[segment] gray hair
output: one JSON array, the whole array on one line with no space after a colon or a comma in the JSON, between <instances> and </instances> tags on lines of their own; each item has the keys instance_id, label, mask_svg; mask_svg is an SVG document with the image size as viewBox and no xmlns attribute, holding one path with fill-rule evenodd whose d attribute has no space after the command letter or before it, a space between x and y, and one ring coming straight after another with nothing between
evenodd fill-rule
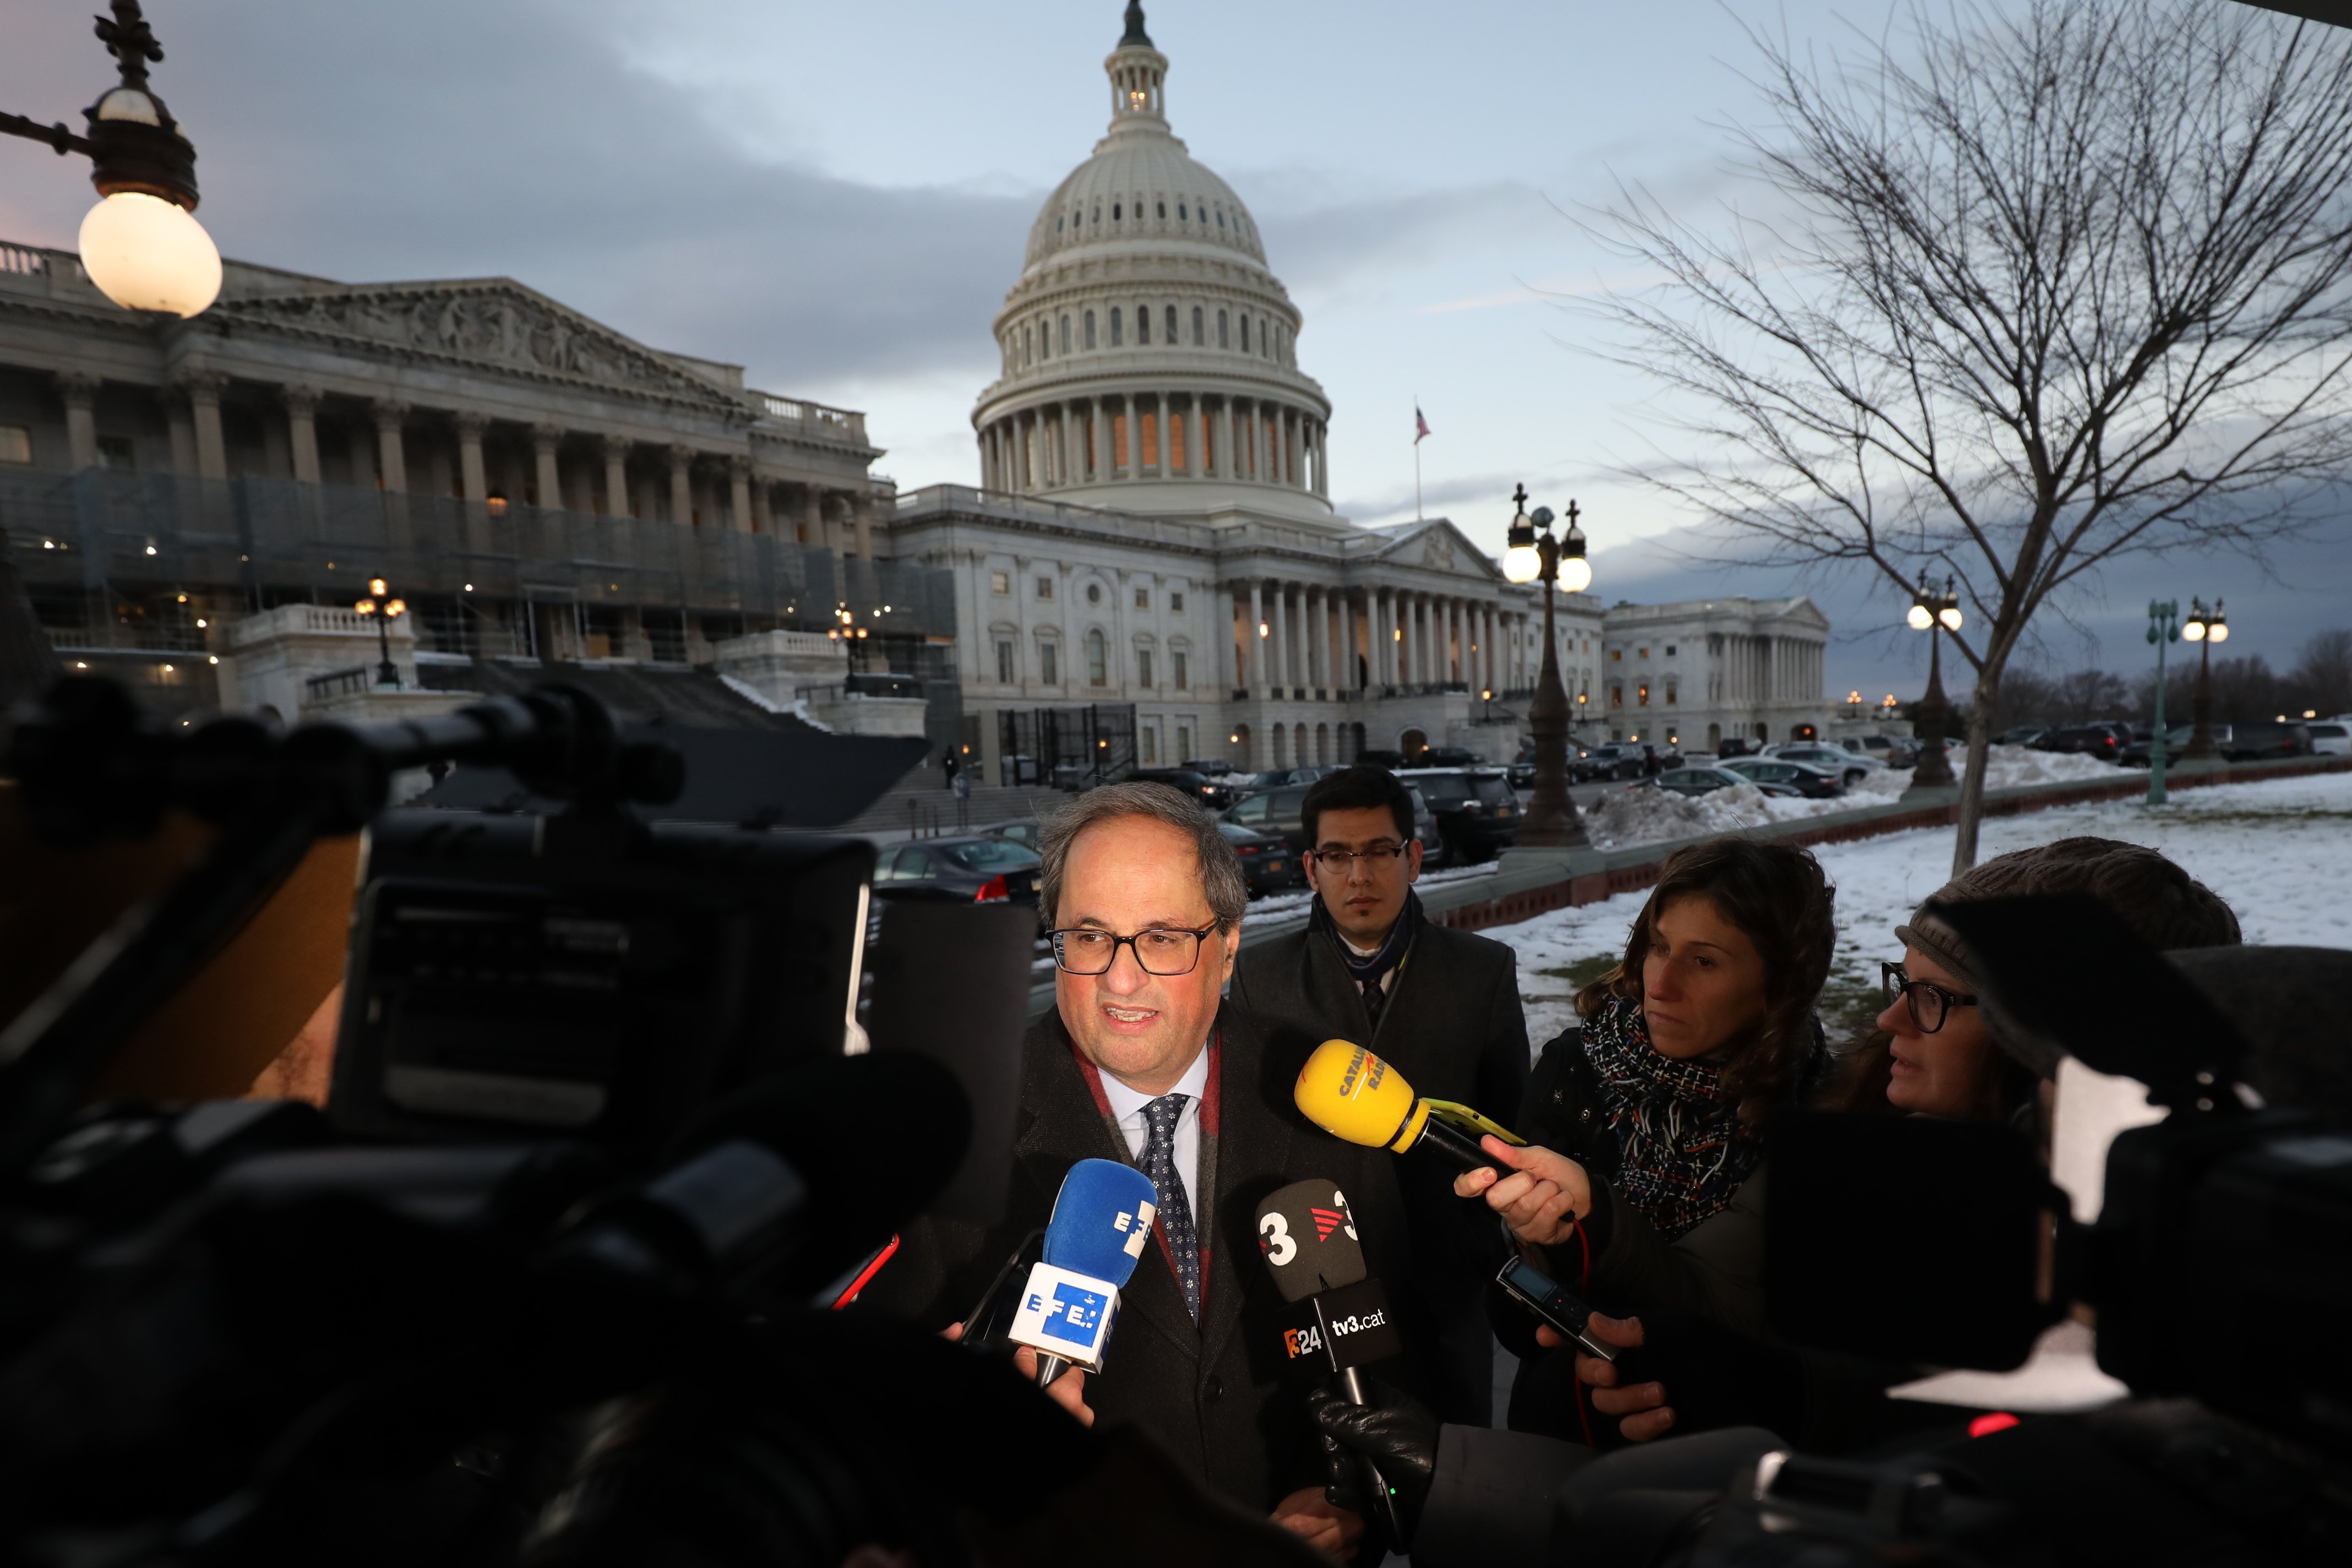
<instances>
[{"instance_id":1,"label":"gray hair","mask_svg":"<svg viewBox=\"0 0 2352 1568\"><path fill-rule=\"evenodd\" d=\"M1247 887L1239 858L1203 806L1165 784L1132 781L1101 785L1081 795L1052 816L1045 825L1038 848L1043 859L1041 877L1041 907L1048 924L1057 922L1059 901L1070 847L1081 832L1100 823L1125 817L1147 817L1173 826L1193 839L1199 878L1220 931L1230 931L1241 921L1247 903Z\"/></svg>"}]
</instances>

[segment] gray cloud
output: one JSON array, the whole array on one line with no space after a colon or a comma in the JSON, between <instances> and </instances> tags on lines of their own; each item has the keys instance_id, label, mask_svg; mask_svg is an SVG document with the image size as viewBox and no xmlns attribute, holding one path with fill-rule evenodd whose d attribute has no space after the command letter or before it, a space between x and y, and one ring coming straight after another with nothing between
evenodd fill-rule
<instances>
[{"instance_id":1,"label":"gray cloud","mask_svg":"<svg viewBox=\"0 0 2352 1568\"><path fill-rule=\"evenodd\" d=\"M225 0L154 17L169 53L154 81L198 144L205 222L228 255L352 280L508 274L657 346L748 364L757 383L822 398L828 381L968 367L982 380L995 360L987 322L1018 267L1034 201L989 192L874 188L751 158L715 132L687 92L629 68L598 25L550 0L491 5L470 0L404 0L400 5L307 5L295 0ZM0 72L11 106L38 96L45 118L91 97L109 63L81 19L45 16L36 26L11 18L11 60ZM16 205L68 244L88 187L57 180Z\"/></svg>"}]
</instances>

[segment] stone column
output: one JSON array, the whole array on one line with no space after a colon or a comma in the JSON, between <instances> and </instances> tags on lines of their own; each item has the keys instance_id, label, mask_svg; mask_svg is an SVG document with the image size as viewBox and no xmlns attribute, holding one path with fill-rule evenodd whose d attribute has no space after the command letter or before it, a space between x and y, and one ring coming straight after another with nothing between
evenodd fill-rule
<instances>
[{"instance_id":1,"label":"stone column","mask_svg":"<svg viewBox=\"0 0 2352 1568\"><path fill-rule=\"evenodd\" d=\"M632 514L626 470L626 461L633 444L628 438L614 435L602 437L601 447L604 468L607 515L615 518L625 518Z\"/></svg>"},{"instance_id":2,"label":"stone column","mask_svg":"<svg viewBox=\"0 0 2352 1568\"><path fill-rule=\"evenodd\" d=\"M1291 584L1277 581L1274 585L1274 624L1275 642L1277 649L1276 679L1287 696L1299 683L1297 654L1289 609Z\"/></svg>"},{"instance_id":3,"label":"stone column","mask_svg":"<svg viewBox=\"0 0 2352 1568\"><path fill-rule=\"evenodd\" d=\"M852 501L856 554L858 559L869 561L873 560L872 533L873 501L870 492L859 495Z\"/></svg>"},{"instance_id":4,"label":"stone column","mask_svg":"<svg viewBox=\"0 0 2352 1568\"><path fill-rule=\"evenodd\" d=\"M403 437L403 423L409 409L409 404L394 399L378 399L372 402L371 409L377 430L381 489L389 493L406 493L407 483ZM215 405L215 421L217 426L217 408ZM199 422L201 442L202 417Z\"/></svg>"},{"instance_id":5,"label":"stone column","mask_svg":"<svg viewBox=\"0 0 2352 1568\"><path fill-rule=\"evenodd\" d=\"M488 421L487 416L460 410L452 416L458 448L461 499L468 502L481 502L487 498L487 481L482 440Z\"/></svg>"},{"instance_id":6,"label":"stone column","mask_svg":"<svg viewBox=\"0 0 2352 1568\"><path fill-rule=\"evenodd\" d=\"M564 433L562 426L543 423L532 425L531 433L535 460L535 485L538 506L544 509L561 509L563 505L561 485L559 449Z\"/></svg>"},{"instance_id":7,"label":"stone column","mask_svg":"<svg viewBox=\"0 0 2352 1568\"><path fill-rule=\"evenodd\" d=\"M197 473L203 478L226 479L228 476L225 438L221 422L219 403L228 377L217 372L195 369L182 372L176 383L187 398L194 428Z\"/></svg>"},{"instance_id":8,"label":"stone column","mask_svg":"<svg viewBox=\"0 0 2352 1568\"><path fill-rule=\"evenodd\" d=\"M289 457L295 481L317 485L321 476L316 433L315 413L320 395L320 389L307 384L290 384L279 387L279 396L288 418Z\"/></svg>"},{"instance_id":9,"label":"stone column","mask_svg":"<svg viewBox=\"0 0 2352 1568\"><path fill-rule=\"evenodd\" d=\"M1088 468L1087 478L1089 483L1101 483L1110 473L1109 424L1106 399L1097 396L1087 398L1085 405Z\"/></svg>"},{"instance_id":10,"label":"stone column","mask_svg":"<svg viewBox=\"0 0 2352 1568\"><path fill-rule=\"evenodd\" d=\"M74 472L97 467L100 462L95 425L94 401L101 378L84 372L59 372L54 376L65 410L68 438L69 464Z\"/></svg>"},{"instance_id":11,"label":"stone column","mask_svg":"<svg viewBox=\"0 0 2352 1568\"><path fill-rule=\"evenodd\" d=\"M747 455L737 454L729 456L728 462L730 488L730 521L735 530L743 532L753 532L751 495L751 461Z\"/></svg>"},{"instance_id":12,"label":"stone column","mask_svg":"<svg viewBox=\"0 0 2352 1568\"><path fill-rule=\"evenodd\" d=\"M822 491L815 486L803 486L803 519L801 528L802 542L822 548L828 542L824 536Z\"/></svg>"},{"instance_id":13,"label":"stone column","mask_svg":"<svg viewBox=\"0 0 2352 1568\"><path fill-rule=\"evenodd\" d=\"M1286 482L1296 488L1305 488L1300 477L1305 435L1305 416L1302 412L1286 418L1284 447L1286 472Z\"/></svg>"},{"instance_id":14,"label":"stone column","mask_svg":"<svg viewBox=\"0 0 2352 1568\"><path fill-rule=\"evenodd\" d=\"M694 454L693 449L683 444L671 444L667 448L669 477L671 521L679 526L691 526L693 522L693 504L691 486L691 471Z\"/></svg>"},{"instance_id":15,"label":"stone column","mask_svg":"<svg viewBox=\"0 0 2352 1568\"><path fill-rule=\"evenodd\" d=\"M1235 455L1235 426L1234 401L1229 395L1219 399L1216 470L1218 478L1231 479L1240 472Z\"/></svg>"},{"instance_id":16,"label":"stone column","mask_svg":"<svg viewBox=\"0 0 2352 1568\"><path fill-rule=\"evenodd\" d=\"M1265 640L1259 634L1265 618L1262 581L1253 579L1250 584L1248 603L1249 614L1244 638L1247 668L1243 684L1254 697L1259 695L1261 687L1269 683L1265 677Z\"/></svg>"},{"instance_id":17,"label":"stone column","mask_svg":"<svg viewBox=\"0 0 2352 1568\"><path fill-rule=\"evenodd\" d=\"M1305 684L1311 689L1321 689L1328 685L1323 676L1323 665L1328 653L1328 628L1322 618L1322 596L1319 585L1302 585L1301 596Z\"/></svg>"}]
</instances>

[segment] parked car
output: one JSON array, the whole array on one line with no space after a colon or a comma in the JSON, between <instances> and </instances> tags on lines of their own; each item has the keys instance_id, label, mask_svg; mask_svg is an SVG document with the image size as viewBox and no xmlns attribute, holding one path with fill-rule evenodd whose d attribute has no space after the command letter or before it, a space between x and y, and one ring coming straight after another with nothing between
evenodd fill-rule
<instances>
[{"instance_id":1,"label":"parked car","mask_svg":"<svg viewBox=\"0 0 2352 1568\"><path fill-rule=\"evenodd\" d=\"M1230 762L1220 759L1186 760L1180 764L1182 769L1197 772L1213 778L1222 779L1234 772Z\"/></svg>"},{"instance_id":2,"label":"parked car","mask_svg":"<svg viewBox=\"0 0 2352 1568\"><path fill-rule=\"evenodd\" d=\"M1294 852L1304 852L1309 846L1306 843L1301 809L1307 787L1301 785L1286 785L1244 795L1223 815L1227 822L1285 839Z\"/></svg>"},{"instance_id":3,"label":"parked car","mask_svg":"<svg viewBox=\"0 0 2352 1568\"><path fill-rule=\"evenodd\" d=\"M1339 771L1336 766L1318 765L1262 771L1234 783L1237 790L1263 790L1288 784L1311 784L1327 774Z\"/></svg>"},{"instance_id":4,"label":"parked car","mask_svg":"<svg viewBox=\"0 0 2352 1568\"><path fill-rule=\"evenodd\" d=\"M2222 754L2231 761L2263 761L2314 754L2313 739L2305 722L2299 720L2279 721L2262 721L2233 725L2229 742L2216 742Z\"/></svg>"},{"instance_id":5,"label":"parked car","mask_svg":"<svg viewBox=\"0 0 2352 1568\"><path fill-rule=\"evenodd\" d=\"M1841 795L1845 792L1844 775L1801 761L1777 757L1737 758L1719 766L1760 784L1770 784L1785 785L1806 798L1830 798Z\"/></svg>"},{"instance_id":6,"label":"parked car","mask_svg":"<svg viewBox=\"0 0 2352 1568\"><path fill-rule=\"evenodd\" d=\"M1419 785L1408 780L1406 785L1414 816L1414 837L1423 846L1424 863L1433 863L1442 857L1444 847L1443 836L1433 810Z\"/></svg>"},{"instance_id":7,"label":"parked car","mask_svg":"<svg viewBox=\"0 0 2352 1568\"><path fill-rule=\"evenodd\" d=\"M1792 742L1769 748L1765 755L1769 758L1805 763L1840 774L1849 786L1861 782L1872 773L1884 771L1886 764L1873 757L1858 754L1820 742Z\"/></svg>"},{"instance_id":8,"label":"parked car","mask_svg":"<svg viewBox=\"0 0 2352 1568\"><path fill-rule=\"evenodd\" d=\"M2050 731L2051 727L2042 725L2023 725L2011 728L1997 738L1994 743L2009 745L2032 746Z\"/></svg>"},{"instance_id":9,"label":"parked car","mask_svg":"<svg viewBox=\"0 0 2352 1568\"><path fill-rule=\"evenodd\" d=\"M985 829L986 836L1006 839L1035 853L1039 848L1043 831L1042 819L1028 817L998 824Z\"/></svg>"},{"instance_id":10,"label":"parked car","mask_svg":"<svg viewBox=\"0 0 2352 1568\"><path fill-rule=\"evenodd\" d=\"M1726 766L1706 766L1667 770L1654 781L1646 780L1629 788L1656 787L1688 796L1702 795L1724 788L1750 784L1768 795L1798 796L1801 792L1790 784L1750 778Z\"/></svg>"},{"instance_id":11,"label":"parked car","mask_svg":"<svg viewBox=\"0 0 2352 1568\"><path fill-rule=\"evenodd\" d=\"M2352 724L2336 721L2322 721L2306 723L2305 728L2310 738L2314 753L2325 755L2352 755Z\"/></svg>"},{"instance_id":12,"label":"parked car","mask_svg":"<svg viewBox=\"0 0 2352 1568\"><path fill-rule=\"evenodd\" d=\"M2135 741L2124 748L2116 760L2125 767L2150 767L2152 760L2152 737ZM2179 761L2186 752L2194 732L2192 723L2168 727L2165 735L2168 761ZM2209 725L2209 735L2219 754L2228 743L2232 731L2231 725Z\"/></svg>"},{"instance_id":13,"label":"parked car","mask_svg":"<svg viewBox=\"0 0 2352 1568\"><path fill-rule=\"evenodd\" d=\"M1567 776L1570 784L1582 783L1599 775L1597 765L1592 761L1592 752L1570 741L1566 747ZM1526 790L1534 788L1536 769L1532 746L1523 746L1518 755L1506 769L1506 775L1514 789Z\"/></svg>"},{"instance_id":14,"label":"parked car","mask_svg":"<svg viewBox=\"0 0 2352 1568\"><path fill-rule=\"evenodd\" d=\"M1486 765L1484 761L1466 748L1452 746L1433 746L1427 749L1416 761L1416 765L1423 767L1463 767Z\"/></svg>"},{"instance_id":15,"label":"parked car","mask_svg":"<svg viewBox=\"0 0 2352 1568\"><path fill-rule=\"evenodd\" d=\"M1734 735L1722 737L1717 745L1717 755L1722 759L1758 754L1760 743L1752 738Z\"/></svg>"},{"instance_id":16,"label":"parked car","mask_svg":"<svg viewBox=\"0 0 2352 1568\"><path fill-rule=\"evenodd\" d=\"M1840 744L1848 752L1871 758L1889 766L1895 765L1892 759L1900 747L1906 743L1906 738L1879 735L1847 738Z\"/></svg>"},{"instance_id":17,"label":"parked car","mask_svg":"<svg viewBox=\"0 0 2352 1568\"><path fill-rule=\"evenodd\" d=\"M1682 764L1679 753L1661 753L1648 742L1608 742L1591 749L1590 756L1591 765L1587 777L1608 779L1633 779L1648 776L1648 760L1655 756L1660 770Z\"/></svg>"},{"instance_id":18,"label":"parked car","mask_svg":"<svg viewBox=\"0 0 2352 1568\"><path fill-rule=\"evenodd\" d=\"M1304 884L1302 859L1279 835L1262 832L1231 822L1220 821L1218 829L1233 846L1241 863L1249 897L1254 899Z\"/></svg>"},{"instance_id":19,"label":"parked car","mask_svg":"<svg viewBox=\"0 0 2352 1568\"><path fill-rule=\"evenodd\" d=\"M1031 849L1008 838L992 835L925 840L881 847L872 885L876 898L896 901L992 902L1036 903L1040 857Z\"/></svg>"},{"instance_id":20,"label":"parked car","mask_svg":"<svg viewBox=\"0 0 2352 1568\"><path fill-rule=\"evenodd\" d=\"M2129 742L2129 738L2121 725L2105 722L2089 724L2048 730L2031 743L2033 749L2051 752L2092 755L2109 761L2117 761Z\"/></svg>"},{"instance_id":21,"label":"parked car","mask_svg":"<svg viewBox=\"0 0 2352 1568\"><path fill-rule=\"evenodd\" d=\"M1129 775L1132 780L1164 784L1192 797L1211 811L1223 810L1243 793L1236 781L1231 778L1215 778L1190 767L1179 768L1140 768Z\"/></svg>"},{"instance_id":22,"label":"parked car","mask_svg":"<svg viewBox=\"0 0 2352 1568\"><path fill-rule=\"evenodd\" d=\"M1391 750L1368 749L1359 752L1356 760L1358 763L1383 766L1393 771L1407 766L1407 760L1402 752Z\"/></svg>"},{"instance_id":23,"label":"parked car","mask_svg":"<svg viewBox=\"0 0 2352 1568\"><path fill-rule=\"evenodd\" d=\"M1399 775L1417 786L1436 819L1445 864L1470 864L1488 860L1515 841L1521 814L1505 773L1490 768L1412 769Z\"/></svg>"}]
</instances>

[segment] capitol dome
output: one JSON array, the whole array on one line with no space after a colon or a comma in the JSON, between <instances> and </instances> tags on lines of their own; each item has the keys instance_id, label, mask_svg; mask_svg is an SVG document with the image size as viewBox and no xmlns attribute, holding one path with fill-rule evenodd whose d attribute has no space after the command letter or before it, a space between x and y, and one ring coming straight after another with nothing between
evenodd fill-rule
<instances>
[{"instance_id":1,"label":"capitol dome","mask_svg":"<svg viewBox=\"0 0 2352 1568\"><path fill-rule=\"evenodd\" d=\"M1167 61L1148 37L1140 4L1128 5L1125 35L1105 63L1112 91L1112 122L1089 158L1058 184L1032 226L1022 273L994 321L1003 367L974 408L985 488L1131 510L1200 514L1238 509L1307 521L1331 521L1324 448L1330 405L1318 384L1297 368L1295 346L1302 318L1267 265L1256 224L1229 184L1192 157L1165 118Z\"/></svg>"}]
</instances>

